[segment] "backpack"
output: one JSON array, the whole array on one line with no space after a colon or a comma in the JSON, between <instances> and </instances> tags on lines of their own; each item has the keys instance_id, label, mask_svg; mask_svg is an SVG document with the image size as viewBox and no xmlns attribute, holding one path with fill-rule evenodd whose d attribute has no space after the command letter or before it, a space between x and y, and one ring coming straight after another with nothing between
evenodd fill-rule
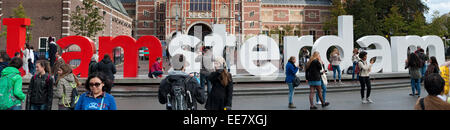
<instances>
[{"instance_id":1,"label":"backpack","mask_svg":"<svg viewBox=\"0 0 450 130\"><path fill-rule=\"evenodd\" d=\"M292 84L294 88L299 86L301 81L299 77L297 76L296 75L292 83Z\"/></svg>"},{"instance_id":2,"label":"backpack","mask_svg":"<svg viewBox=\"0 0 450 130\"><path fill-rule=\"evenodd\" d=\"M66 106L65 100L66 102L65 98L67 98L65 94L66 92L66 90L64 86L63 88L63 95L62 99L64 107L69 108L72 110L74 110L75 107L77 102L78 102L80 96L77 89L77 84L73 82L69 82L70 86L72 87L70 100L69 101L67 105Z\"/></svg>"},{"instance_id":3,"label":"backpack","mask_svg":"<svg viewBox=\"0 0 450 130\"><path fill-rule=\"evenodd\" d=\"M355 66L355 71L354 72L355 74L359 74L359 73L361 70L359 66L359 64L358 62Z\"/></svg>"},{"instance_id":4,"label":"backpack","mask_svg":"<svg viewBox=\"0 0 450 130\"><path fill-rule=\"evenodd\" d=\"M419 101L419 102L421 109L421 110L425 110L424 99L425 98L421 98Z\"/></svg>"},{"instance_id":5,"label":"backpack","mask_svg":"<svg viewBox=\"0 0 450 130\"><path fill-rule=\"evenodd\" d=\"M334 71L333 70L331 63L328 65L328 70L330 71Z\"/></svg>"},{"instance_id":6,"label":"backpack","mask_svg":"<svg viewBox=\"0 0 450 130\"><path fill-rule=\"evenodd\" d=\"M50 80L50 75L47 75L46 82L47 84ZM37 74L33 76L33 80L36 80L36 76Z\"/></svg>"},{"instance_id":7,"label":"backpack","mask_svg":"<svg viewBox=\"0 0 450 130\"><path fill-rule=\"evenodd\" d=\"M194 103L192 97L193 97L193 93L190 89L186 88L188 87L188 83L191 78L192 77L181 76L181 77L173 79L167 79L170 85L169 89L169 93L167 95L167 105L168 109L173 110L194 110Z\"/></svg>"},{"instance_id":8,"label":"backpack","mask_svg":"<svg viewBox=\"0 0 450 130\"><path fill-rule=\"evenodd\" d=\"M0 110L5 110L10 108L14 106L17 99L13 94L14 88L10 82L11 78L17 75L18 74L11 74L7 76L5 76L0 78Z\"/></svg>"}]
</instances>

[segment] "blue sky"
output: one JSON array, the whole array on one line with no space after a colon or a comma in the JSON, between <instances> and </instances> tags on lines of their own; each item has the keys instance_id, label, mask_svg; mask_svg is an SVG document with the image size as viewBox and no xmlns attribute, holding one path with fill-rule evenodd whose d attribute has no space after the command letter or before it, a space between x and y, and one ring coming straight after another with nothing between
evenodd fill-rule
<instances>
[{"instance_id":1,"label":"blue sky","mask_svg":"<svg viewBox=\"0 0 450 130\"><path fill-rule=\"evenodd\" d=\"M427 22L431 22L432 15L435 10L439 11L440 15L450 12L450 0L422 0L429 8L429 10L427 14L425 14L425 15Z\"/></svg>"}]
</instances>

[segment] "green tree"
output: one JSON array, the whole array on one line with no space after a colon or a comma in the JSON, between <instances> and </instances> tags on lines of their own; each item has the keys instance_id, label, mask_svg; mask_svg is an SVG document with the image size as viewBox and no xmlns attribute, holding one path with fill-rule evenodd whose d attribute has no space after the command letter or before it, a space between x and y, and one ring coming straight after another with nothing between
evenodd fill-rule
<instances>
[{"instance_id":1,"label":"green tree","mask_svg":"<svg viewBox=\"0 0 450 130\"><path fill-rule=\"evenodd\" d=\"M448 30L446 26L445 27L445 22L447 18L446 19L446 15L440 16L439 15L439 11L435 11L432 16L432 22L429 26L429 29L428 34L431 35L436 35L442 37L446 35L448 35Z\"/></svg>"},{"instance_id":2,"label":"green tree","mask_svg":"<svg viewBox=\"0 0 450 130\"><path fill-rule=\"evenodd\" d=\"M275 34L280 34L280 31L279 26L276 26L270 27L266 25L266 28L270 29L269 30L269 36L271 36Z\"/></svg>"},{"instance_id":3,"label":"green tree","mask_svg":"<svg viewBox=\"0 0 450 130\"><path fill-rule=\"evenodd\" d=\"M14 18L29 18L31 22L31 24L30 25L26 27L27 32L26 41L30 41L32 40L32 36L31 29L33 26L33 20L29 17L26 15L25 8L24 9L23 4L21 1L18 6L19 7L13 8L13 14L9 17ZM7 28L6 25L2 30L2 34L1 32L0 37L7 36Z\"/></svg>"},{"instance_id":4,"label":"green tree","mask_svg":"<svg viewBox=\"0 0 450 130\"><path fill-rule=\"evenodd\" d=\"M422 36L427 35L427 32L428 28L426 24L424 16L420 12L416 12L415 17L414 15L414 20L411 22L410 23L408 27L408 35L417 35Z\"/></svg>"},{"instance_id":5,"label":"green tree","mask_svg":"<svg viewBox=\"0 0 450 130\"><path fill-rule=\"evenodd\" d=\"M375 6L375 8L379 9L378 14L378 18L380 19L384 19L382 18L387 17L390 12L390 9L394 6L398 7L398 12L404 17L406 21L410 22L414 20L415 17L414 16L416 12L424 13L428 11L429 8L420 0L376 0L374 4Z\"/></svg>"},{"instance_id":6,"label":"green tree","mask_svg":"<svg viewBox=\"0 0 450 130\"><path fill-rule=\"evenodd\" d=\"M100 14L99 8L95 7L94 6L95 1L93 0L84 0L82 4L84 6L82 7L77 7L75 11L74 11L70 14L71 26L71 31L72 31L78 35L85 36L91 38L95 38L96 34L101 31L102 31L105 25L103 23L103 18Z\"/></svg>"},{"instance_id":7,"label":"green tree","mask_svg":"<svg viewBox=\"0 0 450 130\"><path fill-rule=\"evenodd\" d=\"M384 29L383 29L385 33L390 35L390 36L394 35L395 36L400 36L405 35L406 24L403 17L402 17L398 11L398 7L394 6L390 9L390 15L389 13L387 17L385 17L383 24Z\"/></svg>"},{"instance_id":8,"label":"green tree","mask_svg":"<svg viewBox=\"0 0 450 130\"><path fill-rule=\"evenodd\" d=\"M302 24L301 23L296 25L295 24L295 28L298 30L294 30L300 32L295 36L301 36L302 32ZM295 34L294 33L294 35L295 35Z\"/></svg>"},{"instance_id":9,"label":"green tree","mask_svg":"<svg viewBox=\"0 0 450 130\"><path fill-rule=\"evenodd\" d=\"M415 20L416 20L416 13L418 12L422 14L425 12L427 12L429 8L420 0L394 0L396 6L399 7L399 13L404 17L406 21L411 22Z\"/></svg>"},{"instance_id":10,"label":"green tree","mask_svg":"<svg viewBox=\"0 0 450 130\"><path fill-rule=\"evenodd\" d=\"M382 35L381 27L379 24L381 20L378 20L377 14L377 10L374 5L375 0L361 0L360 3L357 3L360 9L356 13L360 16L355 18L355 40L358 39L363 36L370 35Z\"/></svg>"},{"instance_id":11,"label":"green tree","mask_svg":"<svg viewBox=\"0 0 450 130\"><path fill-rule=\"evenodd\" d=\"M333 34L337 34L337 32L338 16L347 14L342 3L341 4L341 0L332 0L332 4L331 13L330 19L324 22L323 30L328 31L329 31Z\"/></svg>"},{"instance_id":12,"label":"green tree","mask_svg":"<svg viewBox=\"0 0 450 130\"><path fill-rule=\"evenodd\" d=\"M295 28L294 26L290 25L281 25L281 26L285 32L285 36L292 36L294 33L293 32Z\"/></svg>"}]
</instances>

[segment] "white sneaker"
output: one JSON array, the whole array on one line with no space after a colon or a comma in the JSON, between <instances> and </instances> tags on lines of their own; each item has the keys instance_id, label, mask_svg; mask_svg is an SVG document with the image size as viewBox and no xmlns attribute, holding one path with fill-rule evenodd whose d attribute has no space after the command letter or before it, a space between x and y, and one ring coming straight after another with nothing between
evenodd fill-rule
<instances>
[{"instance_id":1,"label":"white sneaker","mask_svg":"<svg viewBox=\"0 0 450 130\"><path fill-rule=\"evenodd\" d=\"M362 104L366 104L367 102L367 100L363 98L364 99L360 99L362 100Z\"/></svg>"},{"instance_id":2,"label":"white sneaker","mask_svg":"<svg viewBox=\"0 0 450 130\"><path fill-rule=\"evenodd\" d=\"M319 101L315 104L320 105L322 104L321 101Z\"/></svg>"},{"instance_id":3,"label":"white sneaker","mask_svg":"<svg viewBox=\"0 0 450 130\"><path fill-rule=\"evenodd\" d=\"M366 98L367 102L370 103L374 103L370 98Z\"/></svg>"}]
</instances>

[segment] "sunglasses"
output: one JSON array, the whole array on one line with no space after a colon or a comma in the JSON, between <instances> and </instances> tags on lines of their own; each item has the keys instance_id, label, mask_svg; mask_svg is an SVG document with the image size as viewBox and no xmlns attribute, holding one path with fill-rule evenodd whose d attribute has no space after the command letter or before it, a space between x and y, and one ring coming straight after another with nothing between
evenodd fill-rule
<instances>
[{"instance_id":1,"label":"sunglasses","mask_svg":"<svg viewBox=\"0 0 450 130\"><path fill-rule=\"evenodd\" d=\"M94 87L98 87L102 84L100 83L96 82L98 83L89 83L90 88L91 87L96 86Z\"/></svg>"}]
</instances>

